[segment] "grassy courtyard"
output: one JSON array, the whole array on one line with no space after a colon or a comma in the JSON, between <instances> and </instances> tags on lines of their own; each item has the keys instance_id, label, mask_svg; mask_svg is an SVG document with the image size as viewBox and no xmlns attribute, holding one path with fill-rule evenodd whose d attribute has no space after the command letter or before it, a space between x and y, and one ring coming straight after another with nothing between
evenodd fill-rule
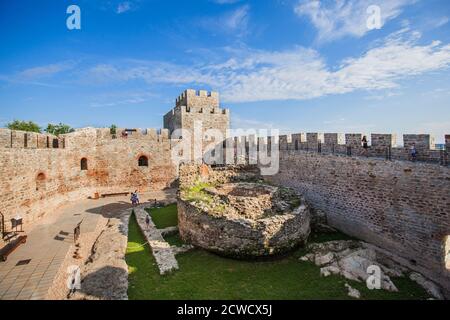
<instances>
[{"instance_id":1,"label":"grassy courtyard","mask_svg":"<svg viewBox=\"0 0 450 320\"><path fill-rule=\"evenodd\" d=\"M133 216L130 220L128 245L126 258L129 269L129 299L312 299L351 299L347 294L346 283L360 290L362 299L424 299L429 297L422 288L407 278L392 278L399 291L397 293L380 290L368 290L364 284L348 280L340 276L320 277L319 268L310 262L299 261L298 258L305 254L305 250L301 249L281 258L258 261L241 261L224 258L200 249L196 249L176 256L181 269L164 276L159 275L158 269L155 261L148 246L141 246L145 241ZM150 210L152 218L158 228L162 228L177 224L176 204L168 207ZM317 242L341 239L348 239L345 235L337 233L322 235L312 235L310 241ZM173 245L183 244L177 235L167 236L166 240Z\"/></svg>"}]
</instances>

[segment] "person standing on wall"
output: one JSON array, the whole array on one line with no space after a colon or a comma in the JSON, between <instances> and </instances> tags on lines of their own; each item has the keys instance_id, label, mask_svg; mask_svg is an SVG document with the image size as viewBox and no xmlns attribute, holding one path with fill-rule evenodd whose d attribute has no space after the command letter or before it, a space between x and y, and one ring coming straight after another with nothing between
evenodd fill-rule
<instances>
[{"instance_id":1,"label":"person standing on wall","mask_svg":"<svg viewBox=\"0 0 450 320\"><path fill-rule=\"evenodd\" d=\"M146 227L148 231L150 227L150 219L149 214L150 214L149 212L146 216L145 223L146 221Z\"/></svg>"},{"instance_id":2,"label":"person standing on wall","mask_svg":"<svg viewBox=\"0 0 450 320\"><path fill-rule=\"evenodd\" d=\"M413 143L410 148L410 155L411 161L415 162L417 157L417 152L416 148L415 143Z\"/></svg>"},{"instance_id":3,"label":"person standing on wall","mask_svg":"<svg viewBox=\"0 0 450 320\"><path fill-rule=\"evenodd\" d=\"M368 144L367 137L364 135L362 138L362 144L364 151L364 153L367 157L368 155Z\"/></svg>"}]
</instances>

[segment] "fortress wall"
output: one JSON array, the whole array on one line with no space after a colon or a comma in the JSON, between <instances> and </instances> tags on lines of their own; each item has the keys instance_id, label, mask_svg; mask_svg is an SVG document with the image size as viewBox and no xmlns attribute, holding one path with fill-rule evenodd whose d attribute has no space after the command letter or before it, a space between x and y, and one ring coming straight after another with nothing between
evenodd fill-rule
<instances>
[{"instance_id":1,"label":"fortress wall","mask_svg":"<svg viewBox=\"0 0 450 320\"><path fill-rule=\"evenodd\" d=\"M370 139L371 143L366 150L363 147L361 141L363 134L345 134L345 142L342 134L334 133L316 134L318 133L295 133L297 134L285 135L280 136L279 150L301 150L320 153L331 154L339 154L353 156L363 156L373 158L380 158L392 160L410 160L410 148L414 144L417 151L416 161L434 163L444 165L450 165L450 159L449 155L450 145L450 136L446 136L446 150L436 150L433 137L429 135L413 135L407 134L403 135L404 143L403 147L396 146L396 136L391 134L371 134Z\"/></svg>"},{"instance_id":2,"label":"fortress wall","mask_svg":"<svg viewBox=\"0 0 450 320\"><path fill-rule=\"evenodd\" d=\"M171 145L170 141L167 137L167 131L162 135L155 135L154 137L138 134L125 138L119 137L108 142L98 141L97 149L94 160L95 164L95 170L91 173L97 178L97 186L115 188L119 190L135 191L131 189L137 189L141 192L152 190L159 190L170 186L172 182L176 179L176 171L171 159ZM138 161L141 156L147 157L148 161L148 167L142 166L138 166Z\"/></svg>"},{"instance_id":3,"label":"fortress wall","mask_svg":"<svg viewBox=\"0 0 450 320\"><path fill-rule=\"evenodd\" d=\"M0 148L0 211L4 214L8 227L11 218L19 214L24 218L25 226L45 214L51 213L55 208L69 200L75 200L92 196L95 192L104 193L111 193L138 190L142 192L162 189L170 185L176 178L176 172L170 158L170 142L165 131L158 135L155 130L147 130L145 134L139 133L132 137L112 139L109 129L84 129L73 133L61 136L59 141L65 141L66 148L33 148L24 148L18 145L14 148ZM143 155L148 158L148 167L138 167L138 158ZM88 170L81 170L81 158L87 158Z\"/></svg>"},{"instance_id":4,"label":"fortress wall","mask_svg":"<svg viewBox=\"0 0 450 320\"><path fill-rule=\"evenodd\" d=\"M50 134L46 134L31 132L19 131L0 128L0 148L28 148L33 149L37 148L41 149L54 148L64 148L64 138L55 136Z\"/></svg>"},{"instance_id":5,"label":"fortress wall","mask_svg":"<svg viewBox=\"0 0 450 320\"><path fill-rule=\"evenodd\" d=\"M85 173L80 171L78 156L74 153L69 153L62 149L12 149L0 149L0 161L2 165L0 169L0 186L2 191L0 195L0 210L4 215L8 226L11 218L19 214L24 218L25 225L52 211L59 205L70 199L77 199L86 196L94 182Z\"/></svg>"},{"instance_id":6,"label":"fortress wall","mask_svg":"<svg viewBox=\"0 0 450 320\"><path fill-rule=\"evenodd\" d=\"M450 136L446 136L447 150L432 150L433 141L429 135L408 135L405 140L405 147L395 147L395 136L390 134L372 134L369 149L365 150L361 145L362 134L346 134L343 142L339 134L331 133L320 135L298 133L298 134L279 136L279 144L273 147L280 151L279 173L265 178L270 182L298 189L314 207L325 212L330 225L346 233L379 246L399 256L400 262L424 274L444 287L450 297L450 271L445 268L446 253L445 240L450 234L450 169L447 155L450 140ZM278 140L271 137L258 137L258 150L268 150L272 141L276 144ZM413 162L409 160L409 145L415 143L418 153L417 161ZM227 146L239 154L238 141L245 141L245 137L231 139L234 143Z\"/></svg>"},{"instance_id":7,"label":"fortress wall","mask_svg":"<svg viewBox=\"0 0 450 320\"><path fill-rule=\"evenodd\" d=\"M368 158L340 156L310 152L289 150L280 152L280 170L278 174L266 177L271 183L292 187L300 191L313 206L325 212L330 225L346 233L386 249L404 259L403 262L444 286L450 294L450 270L445 269L445 260L444 243L446 236L450 235L450 168L434 164L401 161L390 161Z\"/></svg>"}]
</instances>

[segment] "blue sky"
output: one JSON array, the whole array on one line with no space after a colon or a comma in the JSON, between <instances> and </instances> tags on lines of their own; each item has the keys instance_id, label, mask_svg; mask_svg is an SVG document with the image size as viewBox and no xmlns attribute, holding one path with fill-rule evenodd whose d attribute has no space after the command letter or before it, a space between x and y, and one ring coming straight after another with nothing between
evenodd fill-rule
<instances>
[{"instance_id":1,"label":"blue sky","mask_svg":"<svg viewBox=\"0 0 450 320\"><path fill-rule=\"evenodd\" d=\"M33 120L41 124L64 122L76 127L118 125L122 127L161 128L163 115L173 107L175 98L186 88L216 90L220 92L223 106L231 109L233 128L278 128L283 132L432 133L440 143L445 132L450 135L450 2L446 0L369 0L347 1L261 0L196 0L190 1L148 0L111 0L33 1L18 0L0 2L0 126L14 119ZM81 8L81 30L68 30L66 26L66 9L73 3ZM366 24L369 14L365 11L371 4L381 8L381 28L369 30Z\"/></svg>"}]
</instances>

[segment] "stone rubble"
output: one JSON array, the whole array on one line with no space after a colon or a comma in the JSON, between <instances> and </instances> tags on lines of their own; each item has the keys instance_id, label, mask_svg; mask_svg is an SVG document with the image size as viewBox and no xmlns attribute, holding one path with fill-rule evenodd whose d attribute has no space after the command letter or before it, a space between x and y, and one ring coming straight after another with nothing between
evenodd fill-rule
<instances>
[{"instance_id":1,"label":"stone rubble","mask_svg":"<svg viewBox=\"0 0 450 320\"><path fill-rule=\"evenodd\" d=\"M366 281L369 276L367 272L367 268L372 265L380 266L381 272L381 288L390 291L399 291L389 277L400 277L411 272L407 268L397 263L381 249L373 245L361 241L353 240L337 240L321 243L313 243L308 245L309 253L299 258L299 260L312 262L321 267L320 272L321 276L329 276L333 274L341 275L350 280L361 282ZM442 292L438 286L418 273L412 272L409 276L411 280L415 281L436 299L444 299ZM356 292L350 286L346 284L350 296L356 296Z\"/></svg>"},{"instance_id":2,"label":"stone rubble","mask_svg":"<svg viewBox=\"0 0 450 320\"><path fill-rule=\"evenodd\" d=\"M353 298L359 299L361 296L360 291L355 288L351 287L350 285L346 283L345 286L348 290L348 296L352 297Z\"/></svg>"},{"instance_id":3,"label":"stone rubble","mask_svg":"<svg viewBox=\"0 0 450 320\"><path fill-rule=\"evenodd\" d=\"M92 252L86 263L81 269L81 290L75 292L69 299L82 300L128 300L128 266L126 262L125 257L128 239L128 229L129 219L131 215L131 209L127 209L122 212L116 217L109 218L106 228L102 232L97 239L92 248Z\"/></svg>"},{"instance_id":4,"label":"stone rubble","mask_svg":"<svg viewBox=\"0 0 450 320\"><path fill-rule=\"evenodd\" d=\"M416 272L412 272L409 276L410 279L416 282L421 286L432 296L436 299L439 300L444 300L444 297L441 291L438 286L431 281L426 279L420 274Z\"/></svg>"},{"instance_id":5,"label":"stone rubble","mask_svg":"<svg viewBox=\"0 0 450 320\"><path fill-rule=\"evenodd\" d=\"M137 222L145 238L148 242L152 250L152 253L155 258L157 264L161 275L163 275L178 269L179 267L172 248L170 244L166 242L162 235L161 230L157 229L150 216L150 221L148 229L145 221L147 216L149 216L142 206L134 207L134 211L136 218Z\"/></svg>"},{"instance_id":6,"label":"stone rubble","mask_svg":"<svg viewBox=\"0 0 450 320\"><path fill-rule=\"evenodd\" d=\"M194 249L194 246L186 244L183 244L183 245L179 247L177 246L173 246L171 247L174 254L176 255L190 251L190 250Z\"/></svg>"},{"instance_id":7,"label":"stone rubble","mask_svg":"<svg viewBox=\"0 0 450 320\"><path fill-rule=\"evenodd\" d=\"M169 226L171 227L162 228L164 229L159 229L160 232L163 237L166 236L178 233L178 226Z\"/></svg>"}]
</instances>

